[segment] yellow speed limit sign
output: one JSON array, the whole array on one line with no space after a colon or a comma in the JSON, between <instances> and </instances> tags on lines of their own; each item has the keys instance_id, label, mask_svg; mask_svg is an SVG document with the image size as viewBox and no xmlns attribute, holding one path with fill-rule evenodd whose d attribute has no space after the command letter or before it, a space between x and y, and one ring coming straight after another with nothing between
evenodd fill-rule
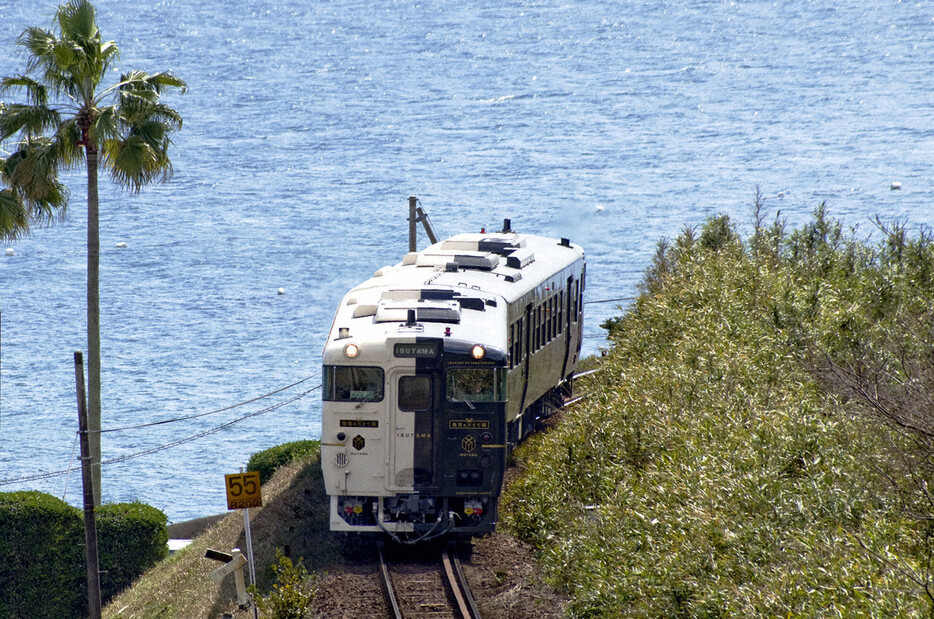
<instances>
[{"instance_id":1,"label":"yellow speed limit sign","mask_svg":"<svg viewBox=\"0 0 934 619\"><path fill-rule=\"evenodd\" d=\"M225 475L227 502L229 510L262 506L260 478L259 472L254 471Z\"/></svg>"}]
</instances>

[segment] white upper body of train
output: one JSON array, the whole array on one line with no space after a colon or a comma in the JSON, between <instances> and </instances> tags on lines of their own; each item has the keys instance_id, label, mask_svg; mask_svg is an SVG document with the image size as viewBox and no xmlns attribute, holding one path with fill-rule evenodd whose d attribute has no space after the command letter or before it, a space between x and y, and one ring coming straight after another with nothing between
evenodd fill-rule
<instances>
[{"instance_id":1,"label":"white upper body of train","mask_svg":"<svg viewBox=\"0 0 934 619\"><path fill-rule=\"evenodd\" d=\"M584 251L567 240L507 232L461 234L406 255L398 265L384 267L344 296L337 310L323 351L322 466L331 505L331 530L406 532L428 527L475 532L492 530L507 449L526 435L558 387L573 374L581 347Z\"/></svg>"}]
</instances>

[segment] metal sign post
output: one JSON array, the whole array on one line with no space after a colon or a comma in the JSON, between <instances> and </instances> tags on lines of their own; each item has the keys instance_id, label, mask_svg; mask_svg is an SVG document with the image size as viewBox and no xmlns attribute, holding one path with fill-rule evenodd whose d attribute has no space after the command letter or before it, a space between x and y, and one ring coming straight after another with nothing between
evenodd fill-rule
<instances>
[{"instance_id":1,"label":"metal sign post","mask_svg":"<svg viewBox=\"0 0 934 619\"><path fill-rule=\"evenodd\" d=\"M225 475L225 481L228 506L228 510L241 509L243 513L247 558L251 586L256 584L254 559L249 512L249 507L262 507L261 485L258 471L244 472L244 467L240 466L238 474L231 474ZM254 603L253 608L255 617L257 608Z\"/></svg>"},{"instance_id":2,"label":"metal sign post","mask_svg":"<svg viewBox=\"0 0 934 619\"><path fill-rule=\"evenodd\" d=\"M242 509L244 521L245 537L247 549L247 554L250 576L250 585L256 585L255 570L249 512L249 508ZM257 471L255 474L256 479L257 491L259 494L259 475ZM244 474L244 466L239 468L241 474ZM261 496L260 498L260 506L261 504Z\"/></svg>"}]
</instances>

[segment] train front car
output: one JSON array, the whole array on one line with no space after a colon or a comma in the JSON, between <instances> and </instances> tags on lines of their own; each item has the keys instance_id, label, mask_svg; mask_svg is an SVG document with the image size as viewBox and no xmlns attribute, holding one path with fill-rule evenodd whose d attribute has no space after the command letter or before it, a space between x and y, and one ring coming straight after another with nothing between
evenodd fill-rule
<instances>
[{"instance_id":1,"label":"train front car","mask_svg":"<svg viewBox=\"0 0 934 619\"><path fill-rule=\"evenodd\" d=\"M509 356L518 353L515 313L525 314L541 291L548 288L548 282L517 284L529 262L506 260L526 247L525 237L512 233L461 235L407 255L400 264L378 270L374 277L351 290L341 301L324 349L322 443L322 465L330 506L331 531L386 533L399 539L419 540L449 533L476 534L494 531L510 433L510 399L521 400L516 375L536 371L528 359L521 365ZM582 251L568 257L564 261L582 260Z\"/></svg>"}]
</instances>

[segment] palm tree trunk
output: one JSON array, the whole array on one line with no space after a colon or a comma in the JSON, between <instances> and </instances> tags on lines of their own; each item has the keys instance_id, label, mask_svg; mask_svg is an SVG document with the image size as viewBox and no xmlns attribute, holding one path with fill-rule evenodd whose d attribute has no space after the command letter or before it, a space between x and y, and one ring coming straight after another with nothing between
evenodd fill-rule
<instances>
[{"instance_id":1,"label":"palm tree trunk","mask_svg":"<svg viewBox=\"0 0 934 619\"><path fill-rule=\"evenodd\" d=\"M88 211L87 232L87 327L88 349L88 422L90 455L94 492L94 507L101 505L101 381L100 320L99 280L100 243L99 238L98 152L96 145L86 144L87 182L87 207Z\"/></svg>"}]
</instances>

